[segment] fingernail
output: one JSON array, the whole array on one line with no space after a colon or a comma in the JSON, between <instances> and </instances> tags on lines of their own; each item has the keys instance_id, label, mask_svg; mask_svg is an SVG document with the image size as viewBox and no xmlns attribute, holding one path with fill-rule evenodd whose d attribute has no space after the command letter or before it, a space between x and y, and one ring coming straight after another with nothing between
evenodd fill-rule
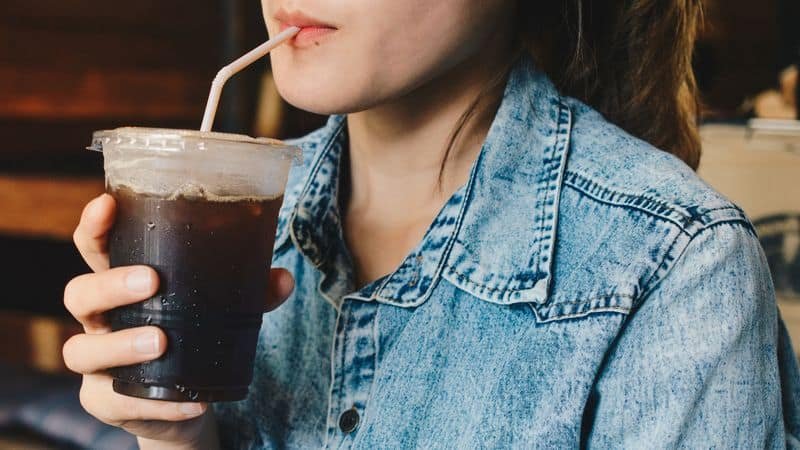
<instances>
[{"instance_id":1,"label":"fingernail","mask_svg":"<svg viewBox=\"0 0 800 450\"><path fill-rule=\"evenodd\" d=\"M191 416L195 416L203 412L203 406L198 403L182 403L178 405L180 410L184 415Z\"/></svg>"},{"instance_id":2,"label":"fingernail","mask_svg":"<svg viewBox=\"0 0 800 450\"><path fill-rule=\"evenodd\" d=\"M125 282L127 288L132 291L137 292L145 292L151 290L151 277L147 269L139 268L141 269L134 269L126 275Z\"/></svg>"},{"instance_id":3,"label":"fingernail","mask_svg":"<svg viewBox=\"0 0 800 450\"><path fill-rule=\"evenodd\" d=\"M154 354L158 352L158 334L150 332L146 332L139 335L134 338L134 348L137 352L145 354Z\"/></svg>"}]
</instances>

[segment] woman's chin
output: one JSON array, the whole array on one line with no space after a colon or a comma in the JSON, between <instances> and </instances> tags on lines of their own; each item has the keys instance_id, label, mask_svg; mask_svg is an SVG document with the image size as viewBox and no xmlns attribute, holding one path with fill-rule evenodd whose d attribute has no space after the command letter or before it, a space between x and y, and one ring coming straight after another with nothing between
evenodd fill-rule
<instances>
[{"instance_id":1,"label":"woman's chin","mask_svg":"<svg viewBox=\"0 0 800 450\"><path fill-rule=\"evenodd\" d=\"M299 109L316 114L322 115L347 114L367 109L370 105L365 105L358 100L360 96L354 95L348 95L341 89L325 89L319 85L314 86L314 88L304 88L297 86L283 87L278 83L278 90L281 97L289 104Z\"/></svg>"}]
</instances>

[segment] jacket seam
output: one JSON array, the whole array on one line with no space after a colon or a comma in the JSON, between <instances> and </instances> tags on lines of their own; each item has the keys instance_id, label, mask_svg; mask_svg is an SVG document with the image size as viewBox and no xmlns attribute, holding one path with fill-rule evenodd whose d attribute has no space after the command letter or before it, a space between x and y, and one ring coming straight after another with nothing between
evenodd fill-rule
<instances>
[{"instance_id":1,"label":"jacket seam","mask_svg":"<svg viewBox=\"0 0 800 450\"><path fill-rule=\"evenodd\" d=\"M582 304L599 300L605 300L615 298L626 298L635 301L636 295L617 293L598 294L591 297L567 301L553 301L546 303L546 307L565 305L571 305ZM493 288L476 283L463 276L451 266L447 265L446 268L458 278L466 287L475 287L492 292L496 292L500 291L512 293L523 291L528 289L515 289ZM511 302L507 303L487 301L479 297L455 283L449 281L446 277L442 277L452 285L475 298L482 301L486 301L490 303L506 305L513 304L519 302ZM531 304L535 304L535 302L528 301L523 303Z\"/></svg>"},{"instance_id":2,"label":"jacket seam","mask_svg":"<svg viewBox=\"0 0 800 450\"><path fill-rule=\"evenodd\" d=\"M571 319L586 317L593 314L604 313L612 313L628 315L631 310L627 308L616 307L612 306L595 308L577 313L562 315L556 315L549 317L542 317L533 304L529 303L528 305L533 311L538 323L547 323Z\"/></svg>"},{"instance_id":3,"label":"jacket seam","mask_svg":"<svg viewBox=\"0 0 800 450\"><path fill-rule=\"evenodd\" d=\"M598 202L611 206L640 211L652 216L674 224L684 233L690 236L693 235L687 231L686 226L692 222L702 222L702 218L709 215L709 213L729 210L741 213L741 209L733 205L729 205L707 209L705 209L699 214L694 216L684 212L662 200L651 196L627 193L618 191L607 187L576 172L568 170L563 185L568 186L586 196ZM580 186L568 177L579 179L595 187L603 189L615 195L628 199L642 199L650 201L661 206L678 217L670 217L640 206L620 202L616 202L593 193L589 192L581 186ZM719 219L722 220L731 220L729 219Z\"/></svg>"},{"instance_id":4,"label":"jacket seam","mask_svg":"<svg viewBox=\"0 0 800 450\"><path fill-rule=\"evenodd\" d=\"M737 224L741 226L746 230L755 235L751 224L744 218L731 218L714 221L701 227L694 233L690 235L685 244L678 254L674 256L671 263L665 265L667 259L674 249L678 242L680 235L676 237L659 265L643 286L642 294L639 297L638 302L635 298L633 306L636 307L644 302L647 297L656 289L660 282L667 278L673 269L679 262L690 245L702 234L724 224ZM663 265L665 267L659 277L659 272Z\"/></svg>"},{"instance_id":5,"label":"jacket seam","mask_svg":"<svg viewBox=\"0 0 800 450\"><path fill-rule=\"evenodd\" d=\"M290 238L303 257L307 259L314 266L319 268L321 264L317 261L312 260L303 249L295 234L293 224L296 219L298 207L301 198L305 197L311 188L311 182L316 176L322 166L322 162L330 150L337 142L341 133L344 128L343 123L345 122L340 122L337 127L333 135L323 148L317 155L312 167L306 175L305 182L303 187L298 195L292 208L292 212L286 224Z\"/></svg>"}]
</instances>

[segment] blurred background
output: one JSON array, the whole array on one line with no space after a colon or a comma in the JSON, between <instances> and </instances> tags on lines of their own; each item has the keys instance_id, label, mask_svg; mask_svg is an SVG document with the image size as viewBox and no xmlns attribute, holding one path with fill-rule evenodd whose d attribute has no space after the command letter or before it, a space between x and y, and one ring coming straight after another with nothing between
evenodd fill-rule
<instances>
[{"instance_id":1,"label":"blurred background","mask_svg":"<svg viewBox=\"0 0 800 450\"><path fill-rule=\"evenodd\" d=\"M77 402L78 379L66 373L60 355L64 340L79 330L63 309L61 296L67 280L88 270L69 241L84 203L103 191L102 157L86 150L92 131L125 125L198 128L210 84L218 68L266 39L259 1L251 0L140 0L132 3L107 0L2 0L0 7L0 248L6 256L0 260L3 294L0 304L0 449L79 448L117 449L136 448L131 438L86 416ZM702 129L704 153L699 174L743 208L755 222L769 261L784 317L800 350L800 126L797 121L797 65L800 60L800 3L796 0L765 0L756 4L743 0L706 0L706 24L696 51L695 65L705 104ZM325 119L290 108L276 95L266 60L236 76L226 85L217 122L218 130L279 138L299 136L321 125Z\"/></svg>"}]
</instances>

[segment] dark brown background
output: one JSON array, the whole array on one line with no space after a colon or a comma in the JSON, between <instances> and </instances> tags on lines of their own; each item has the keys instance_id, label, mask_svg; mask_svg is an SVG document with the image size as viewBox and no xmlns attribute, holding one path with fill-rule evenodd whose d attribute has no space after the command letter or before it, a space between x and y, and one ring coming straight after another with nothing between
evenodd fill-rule
<instances>
[{"instance_id":1,"label":"dark brown background","mask_svg":"<svg viewBox=\"0 0 800 450\"><path fill-rule=\"evenodd\" d=\"M58 171L99 173L99 159L83 150L92 130L129 124L197 128L210 82L219 67L266 37L258 1L252 0L191 1L187 0L118 2L107 0L3 0L0 14L0 171ZM755 3L744 0L706 1L708 19L696 60L706 103L714 110L731 113L748 97L774 84L777 70L776 8L773 0ZM235 78L225 89L218 127L227 131L250 132L257 85L257 74L265 67L264 62ZM303 132L303 128L320 123L313 120L284 129L285 134Z\"/></svg>"}]
</instances>

